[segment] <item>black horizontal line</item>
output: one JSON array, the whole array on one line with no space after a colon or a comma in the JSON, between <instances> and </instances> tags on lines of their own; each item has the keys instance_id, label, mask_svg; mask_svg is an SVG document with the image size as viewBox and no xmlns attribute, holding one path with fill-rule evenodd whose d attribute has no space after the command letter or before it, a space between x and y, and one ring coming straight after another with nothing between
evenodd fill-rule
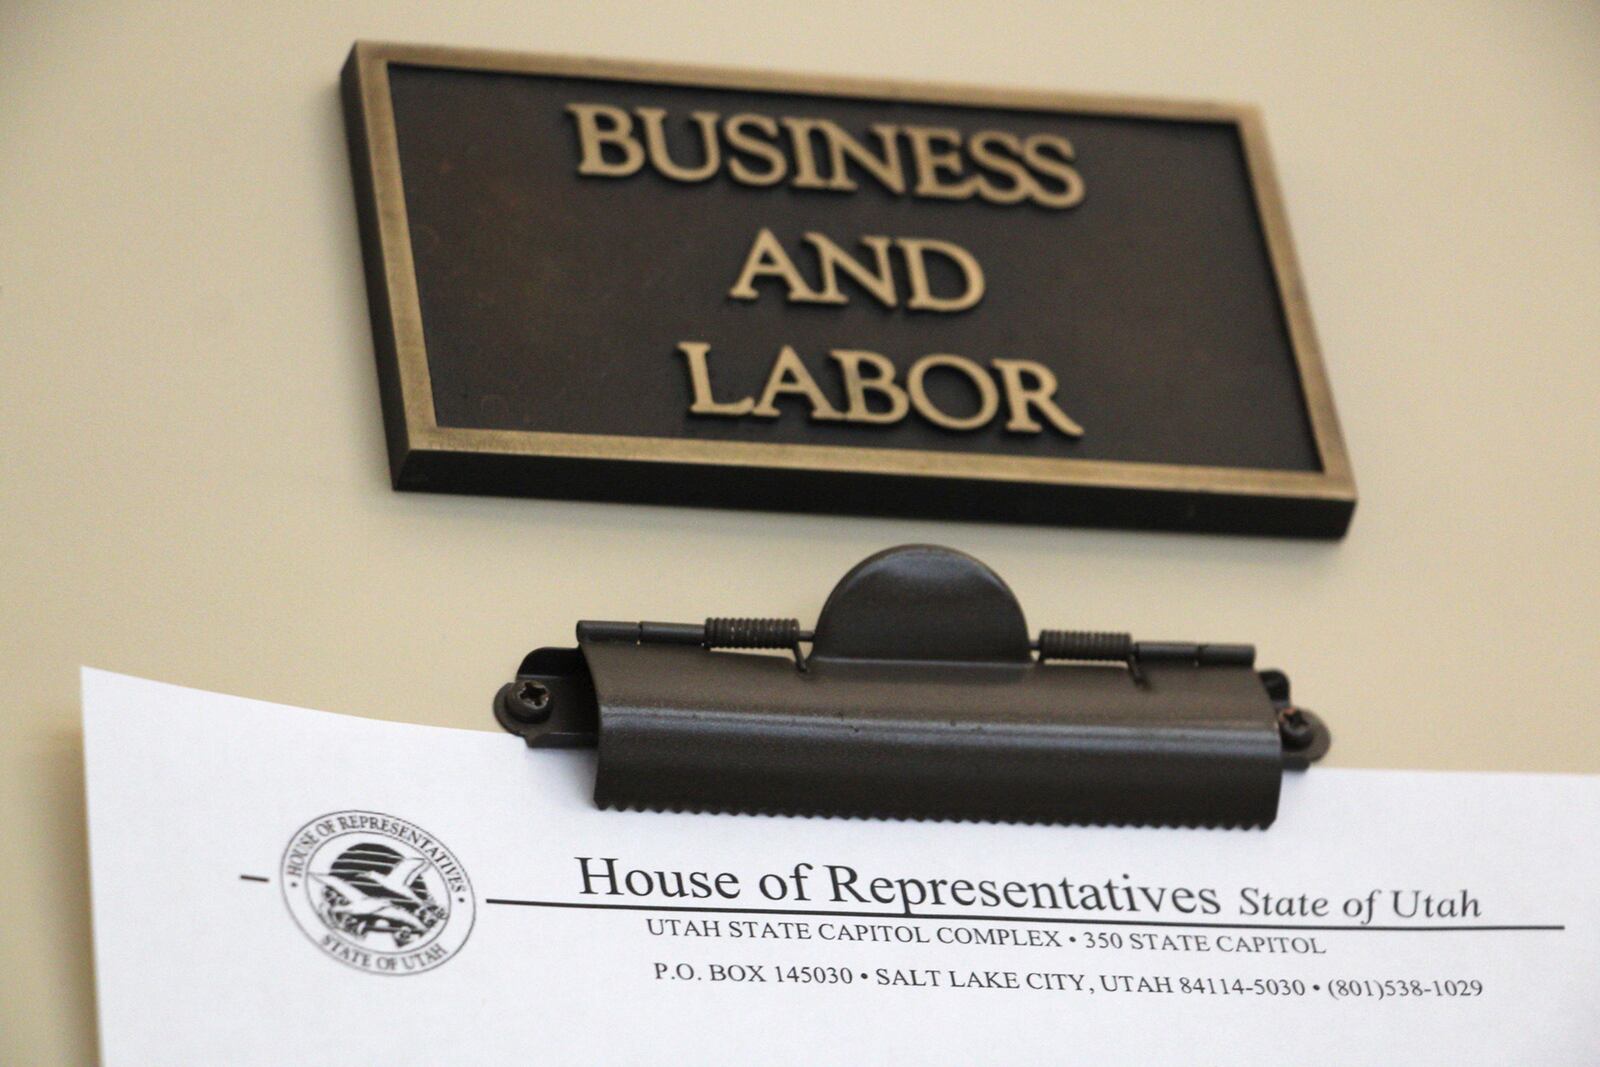
<instances>
[{"instance_id":1,"label":"black horizontal line","mask_svg":"<svg viewBox=\"0 0 1600 1067\"><path fill-rule=\"evenodd\" d=\"M950 921L979 921L1104 926L1132 926L1177 928L1379 932L1446 932L1565 931L1564 924L1454 925L1361 925L1338 924L1326 925L1045 917L975 914L938 914L859 911L677 905L626 904L595 902L565 902L502 898L485 898L485 904L530 907L577 909L821 917L864 918L883 920L916 919Z\"/></svg>"},{"instance_id":2,"label":"black horizontal line","mask_svg":"<svg viewBox=\"0 0 1600 1067\"><path fill-rule=\"evenodd\" d=\"M268 877L245 874L239 876L240 880L247 881L265 883L269 882Z\"/></svg>"}]
</instances>

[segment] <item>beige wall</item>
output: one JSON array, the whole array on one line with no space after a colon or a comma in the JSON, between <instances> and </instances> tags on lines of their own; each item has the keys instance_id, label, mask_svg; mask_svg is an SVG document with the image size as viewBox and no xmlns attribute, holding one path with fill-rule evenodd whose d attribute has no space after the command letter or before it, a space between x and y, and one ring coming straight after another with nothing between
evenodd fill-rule
<instances>
[{"instance_id":1,"label":"beige wall","mask_svg":"<svg viewBox=\"0 0 1600 1067\"><path fill-rule=\"evenodd\" d=\"M1600 602L1597 407L1600 391L1600 9L1591 4L1242 4L742 5L725 13L692 5L380 4L8 3L0 3L0 835L7 876L0 951L0 1061L28 1064L90 1058L94 1041L76 673L79 663L356 714L487 729L487 696L532 644L565 639L576 616L697 619L708 613L814 614L834 579L863 554L905 540L937 540L977 553L1014 584L1035 624L1129 629L1141 635L1255 641L1335 729L1335 765L1600 772ZM1073 90L1236 99L1262 105L1363 499L1349 539L1337 545L393 494L389 491L335 76L355 37Z\"/></svg>"}]
</instances>

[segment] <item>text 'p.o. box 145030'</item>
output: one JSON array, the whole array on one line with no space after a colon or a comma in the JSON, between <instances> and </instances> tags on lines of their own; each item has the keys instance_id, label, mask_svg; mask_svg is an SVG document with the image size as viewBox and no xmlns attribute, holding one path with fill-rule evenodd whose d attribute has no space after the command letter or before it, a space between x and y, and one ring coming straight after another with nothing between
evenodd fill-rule
<instances>
[{"instance_id":1,"label":"text 'p.o. box 145030'","mask_svg":"<svg viewBox=\"0 0 1600 1067\"><path fill-rule=\"evenodd\" d=\"M1336 537L1348 527L1355 488L1256 113L1249 107L900 84L364 43L352 51L343 82L394 484L404 489Z\"/></svg>"}]
</instances>

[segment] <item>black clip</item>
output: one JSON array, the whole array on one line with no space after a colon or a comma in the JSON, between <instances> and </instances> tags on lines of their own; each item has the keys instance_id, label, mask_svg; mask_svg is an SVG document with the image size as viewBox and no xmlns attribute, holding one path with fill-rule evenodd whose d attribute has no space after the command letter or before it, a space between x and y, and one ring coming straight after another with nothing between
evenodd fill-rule
<instances>
[{"instance_id":1,"label":"black clip","mask_svg":"<svg viewBox=\"0 0 1600 1067\"><path fill-rule=\"evenodd\" d=\"M1267 826L1275 819L1283 770L1302 770L1328 750L1330 733L1316 716L1290 704L1287 678L1279 671L1255 671L1253 646L1132 641L1126 634L1044 631L1032 642L1015 595L991 569L966 554L933 546L902 546L869 557L838 582L811 633L791 619L710 619L704 624L579 622L577 647L534 650L494 700L497 721L535 747L599 747L595 800L604 807L1104 824ZM753 653L781 649L794 658Z\"/></svg>"}]
</instances>

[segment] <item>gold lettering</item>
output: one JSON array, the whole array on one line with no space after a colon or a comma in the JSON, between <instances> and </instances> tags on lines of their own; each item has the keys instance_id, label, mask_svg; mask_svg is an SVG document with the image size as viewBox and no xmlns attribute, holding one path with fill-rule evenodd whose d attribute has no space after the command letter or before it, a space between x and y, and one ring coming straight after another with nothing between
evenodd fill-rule
<instances>
[{"instance_id":1,"label":"gold lettering","mask_svg":"<svg viewBox=\"0 0 1600 1067\"><path fill-rule=\"evenodd\" d=\"M974 430L988 423L997 414L999 403L998 390L988 375L973 361L954 354L931 354L922 357L913 364L907 376L907 388L912 404L922 416L937 425L952 430ZM952 416L938 408L927 394L924 381L929 371L939 367L947 367L959 372L969 380L977 392L979 400L978 410L966 417Z\"/></svg>"},{"instance_id":2,"label":"gold lettering","mask_svg":"<svg viewBox=\"0 0 1600 1067\"><path fill-rule=\"evenodd\" d=\"M1022 433L1039 433L1043 428L1029 413L1030 407L1036 407L1057 430L1070 437L1083 437L1083 428L1060 409L1053 399L1058 387L1058 379L1050 369L1034 361L996 358L990 361L1001 375L1007 400L1009 417L1005 427L1008 431ZM1027 384L1024 378L1032 378L1032 385Z\"/></svg>"},{"instance_id":3,"label":"gold lettering","mask_svg":"<svg viewBox=\"0 0 1600 1067\"><path fill-rule=\"evenodd\" d=\"M738 401L728 402L714 401L708 366L709 344L697 342L680 342L677 349L687 360L692 386L693 400L689 409L692 414L728 417L738 417L749 414L754 405L753 399L747 396Z\"/></svg>"},{"instance_id":4,"label":"gold lettering","mask_svg":"<svg viewBox=\"0 0 1600 1067\"><path fill-rule=\"evenodd\" d=\"M690 117L699 126L704 161L699 167L683 167L672 161L665 137L665 109L639 106L634 113L643 121L650 160L657 171L672 180L688 183L705 181L715 176L721 165L720 143L716 131L718 116L716 112L700 111L692 112Z\"/></svg>"},{"instance_id":5,"label":"gold lettering","mask_svg":"<svg viewBox=\"0 0 1600 1067\"><path fill-rule=\"evenodd\" d=\"M1041 187L1034 198L1036 202L1047 207L1066 208L1076 206L1084 199L1085 187L1082 177L1071 164L1075 157L1072 145L1065 137L1047 134L1038 134L1028 137L1023 146L1024 157L1035 171L1054 177L1062 183L1061 192L1052 192ZM1052 158L1043 151L1047 148L1053 148L1057 158Z\"/></svg>"},{"instance_id":6,"label":"gold lettering","mask_svg":"<svg viewBox=\"0 0 1600 1067\"><path fill-rule=\"evenodd\" d=\"M847 407L843 417L850 422L872 424L892 424L904 418L909 408L909 399L905 390L895 383L895 369L890 360L880 354L868 351L835 349L828 354L839 365L846 392ZM890 407L882 412L872 410L866 397L869 391L887 399ZM868 364L876 373L870 377L863 376L861 369L863 363Z\"/></svg>"},{"instance_id":7,"label":"gold lettering","mask_svg":"<svg viewBox=\"0 0 1600 1067\"><path fill-rule=\"evenodd\" d=\"M826 398L792 347L785 345L775 360L764 391L758 403L748 414L764 418L777 418L780 413L774 403L779 396L795 395L808 400L811 409L810 416L813 421L840 421L845 418Z\"/></svg>"},{"instance_id":8,"label":"gold lettering","mask_svg":"<svg viewBox=\"0 0 1600 1067\"><path fill-rule=\"evenodd\" d=\"M820 295L810 289L782 246L770 229L762 228L757 234L740 275L728 295L732 298L742 300L756 300L759 294L752 283L759 277L778 277L788 286L788 298L791 302L812 303L825 302Z\"/></svg>"},{"instance_id":9,"label":"gold lettering","mask_svg":"<svg viewBox=\"0 0 1600 1067\"><path fill-rule=\"evenodd\" d=\"M759 402L748 395L735 400L718 401L714 394L707 343L684 341L676 346L689 374L692 396L690 414L730 418L753 417L773 420L781 416L778 399L792 397L805 401L813 421L840 421L868 425L889 425L902 421L912 409L931 423L952 431L973 431L990 424L999 412L1003 397L992 376L974 360L950 353L928 354L913 362L902 387L893 362L878 352L836 348L827 354L838 368L846 399L843 413L829 399L792 346L783 346L771 365ZM1083 437L1084 429L1055 403L1058 379L1050 369L1031 360L993 359L991 363L1002 385L1008 416L1004 429L1013 433L1042 433L1039 414L1064 436ZM967 416L953 414L939 406L928 392L927 377L938 369L950 369L968 381L976 395L977 409Z\"/></svg>"},{"instance_id":10,"label":"gold lettering","mask_svg":"<svg viewBox=\"0 0 1600 1067\"><path fill-rule=\"evenodd\" d=\"M838 285L838 272L840 267L881 303L889 308L896 305L895 281L889 258L890 238L883 236L864 236L859 241L873 252L876 263L876 271L869 270L823 234L808 231L802 236L817 251L821 272L821 287L816 296L816 303L842 305L848 302Z\"/></svg>"},{"instance_id":11,"label":"gold lettering","mask_svg":"<svg viewBox=\"0 0 1600 1067\"><path fill-rule=\"evenodd\" d=\"M631 134L633 123L631 117L621 108L603 104L576 104L568 104L565 110L575 118L580 141L581 157L578 173L582 175L613 177L627 177L637 172L644 162L645 152ZM615 163L607 161L604 149L607 144L622 150L624 160ZM609 124L604 128L600 125L603 118Z\"/></svg>"},{"instance_id":12,"label":"gold lettering","mask_svg":"<svg viewBox=\"0 0 1600 1067\"><path fill-rule=\"evenodd\" d=\"M788 132L795 163L795 177L792 183L795 188L814 189L828 189L828 185L819 174L811 140L811 134L820 128L821 120L802 118L785 117L780 120Z\"/></svg>"},{"instance_id":13,"label":"gold lettering","mask_svg":"<svg viewBox=\"0 0 1600 1067\"><path fill-rule=\"evenodd\" d=\"M1002 131L982 131L969 140L969 151L974 161L986 170L1002 174L1011 180L1010 188L998 187L986 178L979 177L977 189L978 195L988 202L1003 205L1011 205L1036 196L1043 192L1020 159L1022 148L1021 142L1015 135ZM1010 156L1001 154L996 146L1009 150Z\"/></svg>"},{"instance_id":14,"label":"gold lettering","mask_svg":"<svg viewBox=\"0 0 1600 1067\"><path fill-rule=\"evenodd\" d=\"M896 242L900 247L906 262L911 291L907 304L907 308L952 313L966 310L976 305L985 293L985 279L983 271L977 260L967 251L954 243L928 238L898 238ZM954 263L963 273L965 288L961 295L954 297L939 297L932 294L924 256L930 252L944 257Z\"/></svg>"},{"instance_id":15,"label":"gold lettering","mask_svg":"<svg viewBox=\"0 0 1600 1067\"><path fill-rule=\"evenodd\" d=\"M828 118L740 113L726 116L711 110L688 111L687 137L698 141L698 162L684 164L673 158L668 133L669 111L658 107L623 108L600 103L570 103L564 108L574 119L580 147L579 175L623 178L640 173L646 163L670 180L687 183L710 182L725 168L732 182L764 188L786 183L797 189L857 192L863 174L889 195L949 200L980 199L1004 207L1030 201L1049 208L1073 208L1085 198L1085 181L1076 167L1073 143L1058 133L1037 133L1023 137L1005 130L985 129L968 135L956 128L878 122L857 133Z\"/></svg>"},{"instance_id":16,"label":"gold lettering","mask_svg":"<svg viewBox=\"0 0 1600 1067\"><path fill-rule=\"evenodd\" d=\"M818 126L828 144L831 174L828 188L840 191L854 191L858 185L849 177L847 157L868 171L885 188L897 195L902 195L905 191L896 126L888 124L873 124L869 128L878 139L881 147L882 157L877 156L834 122L822 120Z\"/></svg>"},{"instance_id":17,"label":"gold lettering","mask_svg":"<svg viewBox=\"0 0 1600 1067\"><path fill-rule=\"evenodd\" d=\"M773 139L778 135L777 122L768 116L750 113L742 113L728 118L724 125L724 133L732 149L765 159L769 166L765 172L753 171L740 158L730 155L728 165L730 175L740 183L753 186L769 186L781 182L787 174L787 159L777 147L744 132L745 127L753 127Z\"/></svg>"},{"instance_id":18,"label":"gold lettering","mask_svg":"<svg viewBox=\"0 0 1600 1067\"><path fill-rule=\"evenodd\" d=\"M904 126L903 130L911 145L917 181L913 192L918 196L954 200L970 199L979 184L975 177L952 184L941 180L941 172L947 172L954 177L961 176L963 163L959 150L963 140L957 129L914 126ZM935 142L943 146L942 150L935 150Z\"/></svg>"}]
</instances>

